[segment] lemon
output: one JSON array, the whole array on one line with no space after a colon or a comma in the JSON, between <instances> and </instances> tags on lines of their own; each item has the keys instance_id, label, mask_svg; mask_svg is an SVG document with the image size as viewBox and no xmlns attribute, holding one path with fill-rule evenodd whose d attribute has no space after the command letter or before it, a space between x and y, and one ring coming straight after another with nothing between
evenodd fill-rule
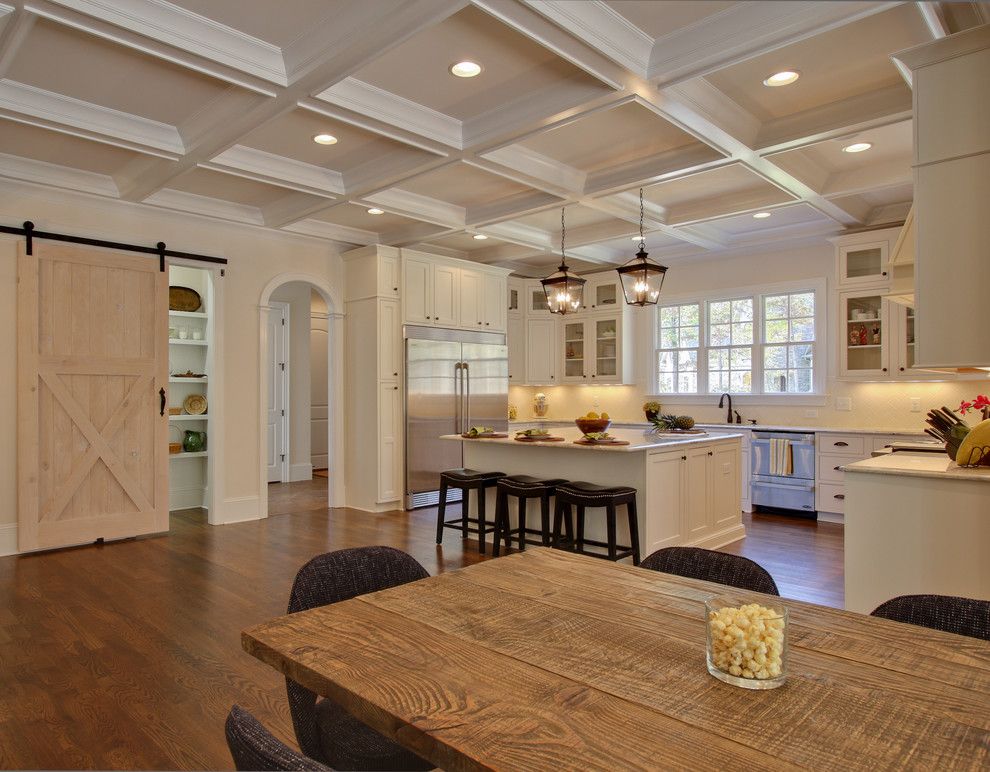
<instances>
[{"instance_id":1,"label":"lemon","mask_svg":"<svg viewBox=\"0 0 990 772\"><path fill-rule=\"evenodd\" d=\"M610 417L608 413L605 412L601 413L600 418L604 420L610 419Z\"/></svg>"},{"instance_id":2,"label":"lemon","mask_svg":"<svg viewBox=\"0 0 990 772\"><path fill-rule=\"evenodd\" d=\"M599 417L598 413L597 413L593 411L587 413L586 418L591 419L598 419Z\"/></svg>"}]
</instances>

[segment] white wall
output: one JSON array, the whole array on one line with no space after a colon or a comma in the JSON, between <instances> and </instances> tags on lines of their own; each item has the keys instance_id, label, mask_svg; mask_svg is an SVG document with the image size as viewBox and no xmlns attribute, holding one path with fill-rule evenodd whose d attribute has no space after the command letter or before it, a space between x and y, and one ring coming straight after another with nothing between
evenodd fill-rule
<instances>
[{"instance_id":1,"label":"white wall","mask_svg":"<svg viewBox=\"0 0 990 772\"><path fill-rule=\"evenodd\" d=\"M310 434L311 444L310 451L312 468L317 469L328 468L328 438L327 431L329 415L328 398L329 389L328 374L328 344L329 330L328 309L325 301L319 293L313 290L311 294L310 317L310 395L311 425Z\"/></svg>"},{"instance_id":2,"label":"white wall","mask_svg":"<svg viewBox=\"0 0 990 772\"><path fill-rule=\"evenodd\" d=\"M987 391L987 380L940 382L860 383L835 380L836 367L834 320L836 295L834 249L824 240L819 244L776 251L762 251L728 258L676 263L671 266L662 290L666 297L697 292L826 277L828 288L827 336L829 355L824 404L798 405L761 404L758 396L733 400L744 420L757 419L761 424L906 429L922 432L924 415L930 406L957 406L962 399ZM636 386L605 386L511 387L510 403L517 406L520 419L531 418L533 395L540 390L549 396L549 417L566 421L594 409L607 412L613 419L643 421L642 403L648 398L649 369L654 361L651 330L652 310L632 309L637 329ZM724 422L726 410L717 408L718 398L705 396L688 400L659 397L666 411L690 415L703 422ZM836 397L851 397L852 411L836 411ZM910 397L920 397L923 412L910 413Z\"/></svg>"},{"instance_id":3,"label":"white wall","mask_svg":"<svg viewBox=\"0 0 990 772\"><path fill-rule=\"evenodd\" d=\"M289 482L312 479L311 450L311 373L310 326L312 286L303 282L290 282L276 289L270 300L288 303L289 309L289 428L288 458L289 464ZM326 370L326 354L324 353L324 375Z\"/></svg>"},{"instance_id":4,"label":"white wall","mask_svg":"<svg viewBox=\"0 0 990 772\"><path fill-rule=\"evenodd\" d=\"M220 394L211 392L211 412L216 398L222 402L223 422L219 430L223 450L217 475L218 521L229 521L259 517L260 469L259 299L264 288L275 276L291 273L312 275L343 291L343 274L338 248L332 243L126 203L7 180L0 187L0 223L16 226L29 219L40 229L152 246L161 239L171 249L225 257L230 261L220 289L223 294L223 316L218 331L223 338L217 364L223 384ZM16 260L18 237L0 234L0 353L9 366L0 371L0 401L9 407L16 404L15 362L16 358ZM16 409L0 410L0 435L9 439L0 446L0 526L16 522ZM7 543L9 529L0 534L0 549Z\"/></svg>"}]
</instances>

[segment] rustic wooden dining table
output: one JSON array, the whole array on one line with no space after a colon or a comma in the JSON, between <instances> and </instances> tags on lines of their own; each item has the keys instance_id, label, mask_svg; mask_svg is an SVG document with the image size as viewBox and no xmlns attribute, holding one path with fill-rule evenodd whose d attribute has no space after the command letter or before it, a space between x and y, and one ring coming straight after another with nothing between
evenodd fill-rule
<instances>
[{"instance_id":1,"label":"rustic wooden dining table","mask_svg":"<svg viewBox=\"0 0 990 772\"><path fill-rule=\"evenodd\" d=\"M322 608L277 618L242 632L243 649L311 690L339 702L360 719L443 769L581 769L933 769L990 769L990 643L802 602L779 599L789 610L789 676L781 688L764 691L745 690L714 679L706 670L704 599L734 591L723 586L539 547Z\"/></svg>"}]
</instances>

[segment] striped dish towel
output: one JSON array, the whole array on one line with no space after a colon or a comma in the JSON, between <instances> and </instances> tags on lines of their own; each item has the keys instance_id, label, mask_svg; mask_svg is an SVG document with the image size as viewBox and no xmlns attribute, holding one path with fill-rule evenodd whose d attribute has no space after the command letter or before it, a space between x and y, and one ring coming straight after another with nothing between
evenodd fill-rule
<instances>
[{"instance_id":1,"label":"striped dish towel","mask_svg":"<svg viewBox=\"0 0 990 772\"><path fill-rule=\"evenodd\" d=\"M793 471L793 460L791 442L787 439L770 438L770 474L775 476L792 475Z\"/></svg>"}]
</instances>

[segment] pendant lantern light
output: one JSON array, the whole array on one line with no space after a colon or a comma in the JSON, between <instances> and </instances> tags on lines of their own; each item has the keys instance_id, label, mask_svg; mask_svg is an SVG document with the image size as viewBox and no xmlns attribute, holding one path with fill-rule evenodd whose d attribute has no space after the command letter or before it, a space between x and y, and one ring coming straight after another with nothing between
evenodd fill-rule
<instances>
[{"instance_id":1,"label":"pendant lantern light","mask_svg":"<svg viewBox=\"0 0 990 772\"><path fill-rule=\"evenodd\" d=\"M667 267L648 260L648 254L645 250L643 189L639 190L640 202L640 228L639 251L633 259L617 269L621 282L626 303L640 307L657 304L667 269Z\"/></svg>"},{"instance_id":2,"label":"pendant lantern light","mask_svg":"<svg viewBox=\"0 0 990 772\"><path fill-rule=\"evenodd\" d=\"M561 263L557 271L541 281L546 296L549 309L551 313L564 315L578 311L582 305L584 287L586 280L571 273L566 265L565 254L565 230L564 207L561 211Z\"/></svg>"}]
</instances>

